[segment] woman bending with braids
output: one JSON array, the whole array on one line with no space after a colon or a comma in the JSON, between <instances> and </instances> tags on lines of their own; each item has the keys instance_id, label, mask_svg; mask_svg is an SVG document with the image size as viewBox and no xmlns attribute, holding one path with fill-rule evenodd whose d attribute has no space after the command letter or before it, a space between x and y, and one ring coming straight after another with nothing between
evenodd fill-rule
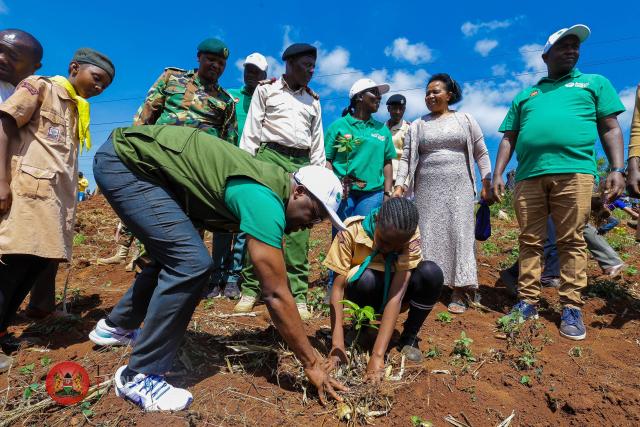
<instances>
[{"instance_id":1,"label":"woman bending with braids","mask_svg":"<svg viewBox=\"0 0 640 427\"><path fill-rule=\"evenodd\" d=\"M400 339L399 347L409 360L418 362L423 360L418 344L418 332L438 298L443 284L443 273L437 265L430 261L423 261L418 226L418 211L414 203L404 198L394 198L384 202L381 207L373 210L365 217L359 215L345 220L346 230L337 233L323 265L336 273L330 299L332 338L332 348L329 359L333 368L347 360L344 338L342 299L347 299L362 307L371 306L382 316L380 325L367 369L366 380L377 382L384 376L384 358L400 312L409 310Z\"/></svg>"}]
</instances>

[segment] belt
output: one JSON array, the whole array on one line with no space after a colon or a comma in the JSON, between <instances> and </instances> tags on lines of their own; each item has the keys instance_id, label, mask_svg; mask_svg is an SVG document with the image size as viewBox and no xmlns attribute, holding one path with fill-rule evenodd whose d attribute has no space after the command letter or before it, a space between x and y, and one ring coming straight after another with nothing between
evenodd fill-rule
<instances>
[{"instance_id":1,"label":"belt","mask_svg":"<svg viewBox=\"0 0 640 427\"><path fill-rule=\"evenodd\" d=\"M306 149L302 149L284 146L274 142L266 142L268 143L263 143L266 147L283 155L288 156L300 158L309 158L310 150Z\"/></svg>"}]
</instances>

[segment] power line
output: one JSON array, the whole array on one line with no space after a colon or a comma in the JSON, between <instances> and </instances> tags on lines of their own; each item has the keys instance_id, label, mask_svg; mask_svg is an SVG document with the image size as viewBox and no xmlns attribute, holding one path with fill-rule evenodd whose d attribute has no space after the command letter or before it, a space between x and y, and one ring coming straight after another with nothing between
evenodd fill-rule
<instances>
[{"instance_id":1,"label":"power line","mask_svg":"<svg viewBox=\"0 0 640 427\"><path fill-rule=\"evenodd\" d=\"M632 56L628 57L623 57L607 59L584 63L582 65L590 66L595 65L610 64L640 60L640 56ZM466 81L466 83L476 83L486 81L493 81L502 79L506 76L493 76L491 77L480 78ZM548 70L538 70L534 71L511 74L511 77L518 77L530 75L544 74ZM118 124L131 123L131 119L127 120L91 124L91 126L97 126ZM420 86L420 87L392 90L388 93L399 93L417 90L424 90L425 86ZM328 102L338 100L344 100L347 96L336 96L338 97L321 98L322 102Z\"/></svg>"},{"instance_id":2,"label":"power line","mask_svg":"<svg viewBox=\"0 0 640 427\"><path fill-rule=\"evenodd\" d=\"M640 36L626 36L621 38L592 42L588 45L597 45L608 44L631 40L640 39ZM95 101L90 104L94 105L97 104L118 102L144 99L143 95L142 96L129 97ZM314 74L314 79L344 75L359 74L364 72L360 70L355 70L353 71L315 75ZM410 69L424 66L421 64L419 65L414 65L393 67L389 67L388 70ZM483 59L513 55L510 53L503 53L499 54L491 54L481 58ZM533 49L529 50L522 50L521 53L527 53L542 52L544 49ZM377 69L369 67L369 71L373 71ZM592 64L584 64L587 65L594 65Z\"/></svg>"}]
</instances>

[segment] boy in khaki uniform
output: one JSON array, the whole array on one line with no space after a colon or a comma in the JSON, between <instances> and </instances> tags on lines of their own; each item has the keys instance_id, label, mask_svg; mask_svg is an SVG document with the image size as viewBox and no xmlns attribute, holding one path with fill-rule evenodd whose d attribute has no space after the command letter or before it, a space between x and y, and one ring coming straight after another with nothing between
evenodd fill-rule
<instances>
[{"instance_id":1,"label":"boy in khaki uniform","mask_svg":"<svg viewBox=\"0 0 640 427\"><path fill-rule=\"evenodd\" d=\"M89 122L89 105L86 99L98 95L111 83L115 71L112 63L107 57L92 49L84 48L77 51L69 66L69 79L60 76L50 77L31 76L19 83L13 95L0 105L0 285L0 342L3 352L7 353L16 348L15 343L7 333L7 327L35 280L51 260L70 261L75 217L77 178L77 160L80 148L90 149ZM0 352L0 364L8 359Z\"/></svg>"}]
</instances>

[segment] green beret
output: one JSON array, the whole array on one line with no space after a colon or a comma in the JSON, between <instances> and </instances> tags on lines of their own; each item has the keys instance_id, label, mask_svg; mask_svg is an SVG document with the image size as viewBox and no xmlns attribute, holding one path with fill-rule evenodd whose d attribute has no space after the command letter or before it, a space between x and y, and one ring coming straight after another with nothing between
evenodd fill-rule
<instances>
[{"instance_id":1,"label":"green beret","mask_svg":"<svg viewBox=\"0 0 640 427\"><path fill-rule=\"evenodd\" d=\"M113 82L115 75L115 68L113 64L109 58L105 55L93 49L89 48L79 48L75 53L71 61L73 61L84 64L89 64L94 65L104 70L110 77Z\"/></svg>"},{"instance_id":2,"label":"green beret","mask_svg":"<svg viewBox=\"0 0 640 427\"><path fill-rule=\"evenodd\" d=\"M210 38L206 39L199 44L197 48L198 52L209 53L221 56L226 59L229 55L229 50L224 42L218 39Z\"/></svg>"}]
</instances>

